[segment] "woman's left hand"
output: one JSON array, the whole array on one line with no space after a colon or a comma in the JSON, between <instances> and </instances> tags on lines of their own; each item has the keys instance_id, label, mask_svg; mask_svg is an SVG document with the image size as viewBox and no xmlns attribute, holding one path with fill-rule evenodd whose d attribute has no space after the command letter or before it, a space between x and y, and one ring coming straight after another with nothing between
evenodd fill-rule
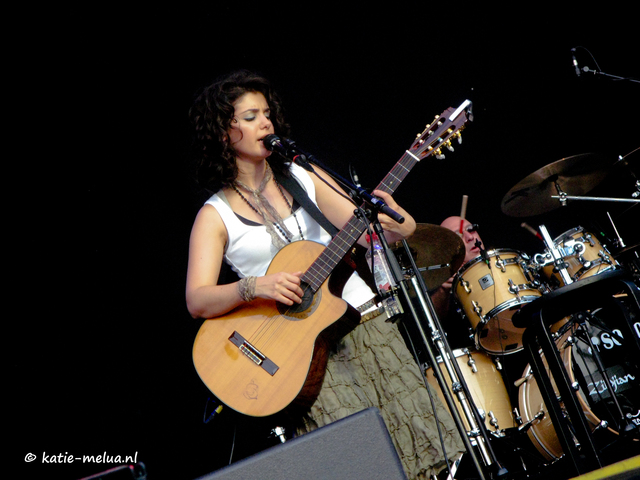
<instances>
[{"instance_id":1,"label":"woman's left hand","mask_svg":"<svg viewBox=\"0 0 640 480\"><path fill-rule=\"evenodd\" d=\"M380 224L385 232L385 236L390 243L409 237L415 232L416 227L416 223L412 216L405 210L397 204L390 194L380 190L375 190L371 193L383 200L388 207L404 217L405 220L402 224L397 222L387 215L379 212L378 219Z\"/></svg>"}]
</instances>

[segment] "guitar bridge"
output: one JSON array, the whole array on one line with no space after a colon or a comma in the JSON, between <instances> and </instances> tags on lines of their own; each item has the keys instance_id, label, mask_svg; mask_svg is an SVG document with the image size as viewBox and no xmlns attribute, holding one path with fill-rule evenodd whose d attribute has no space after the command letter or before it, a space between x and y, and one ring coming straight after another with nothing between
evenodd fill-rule
<instances>
[{"instance_id":1,"label":"guitar bridge","mask_svg":"<svg viewBox=\"0 0 640 480\"><path fill-rule=\"evenodd\" d=\"M263 354L255 347L237 332L235 330L229 339L232 343L237 346L240 351L257 365L261 367L272 376L276 373L279 368L277 365Z\"/></svg>"}]
</instances>

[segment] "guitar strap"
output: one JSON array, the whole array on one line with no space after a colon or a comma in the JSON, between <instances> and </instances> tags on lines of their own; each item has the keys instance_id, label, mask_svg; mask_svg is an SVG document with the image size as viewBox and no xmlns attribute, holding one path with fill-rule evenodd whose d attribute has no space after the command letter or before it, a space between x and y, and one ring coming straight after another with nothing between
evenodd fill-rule
<instances>
[{"instance_id":1,"label":"guitar strap","mask_svg":"<svg viewBox=\"0 0 640 480\"><path fill-rule=\"evenodd\" d=\"M293 176L287 176L273 169L273 174L276 179L292 196L331 236L333 238L339 231L324 215L313 201L309 197L306 191ZM375 283L370 269L365 258L366 249L356 244L352 253L346 261L372 289L375 293ZM373 311L368 310L363 316L362 321L373 318L379 315L384 309L377 308ZM369 305L365 304L361 308ZM362 314L364 310L360 312Z\"/></svg>"},{"instance_id":2,"label":"guitar strap","mask_svg":"<svg viewBox=\"0 0 640 480\"><path fill-rule=\"evenodd\" d=\"M324 216L324 215L313 201L312 202L307 193L293 176L285 175L273 169L273 174L276 179L292 196L304 209L311 216L316 220L323 229L333 237L340 231Z\"/></svg>"}]
</instances>

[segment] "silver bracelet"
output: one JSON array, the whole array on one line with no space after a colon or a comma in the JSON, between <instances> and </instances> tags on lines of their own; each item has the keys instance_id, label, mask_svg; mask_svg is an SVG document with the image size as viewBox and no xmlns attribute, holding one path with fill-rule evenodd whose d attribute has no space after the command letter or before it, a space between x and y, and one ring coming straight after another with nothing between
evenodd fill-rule
<instances>
[{"instance_id":1,"label":"silver bracelet","mask_svg":"<svg viewBox=\"0 0 640 480\"><path fill-rule=\"evenodd\" d=\"M250 302L256 298L255 294L256 278L255 276L249 276L244 278L239 281L237 286L240 297L246 302Z\"/></svg>"}]
</instances>

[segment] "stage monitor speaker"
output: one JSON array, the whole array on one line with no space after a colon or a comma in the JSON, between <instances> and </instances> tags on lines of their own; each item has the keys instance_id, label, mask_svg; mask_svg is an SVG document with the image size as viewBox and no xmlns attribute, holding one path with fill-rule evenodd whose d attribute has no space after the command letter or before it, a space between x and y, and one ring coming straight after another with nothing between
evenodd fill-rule
<instances>
[{"instance_id":1,"label":"stage monitor speaker","mask_svg":"<svg viewBox=\"0 0 640 480\"><path fill-rule=\"evenodd\" d=\"M388 431L377 408L370 408L309 433L295 438L200 478L199 480L245 480L249 478L264 480L310 480L352 480L356 478L365 478L369 480L406 480L402 465L393 445Z\"/></svg>"}]
</instances>

